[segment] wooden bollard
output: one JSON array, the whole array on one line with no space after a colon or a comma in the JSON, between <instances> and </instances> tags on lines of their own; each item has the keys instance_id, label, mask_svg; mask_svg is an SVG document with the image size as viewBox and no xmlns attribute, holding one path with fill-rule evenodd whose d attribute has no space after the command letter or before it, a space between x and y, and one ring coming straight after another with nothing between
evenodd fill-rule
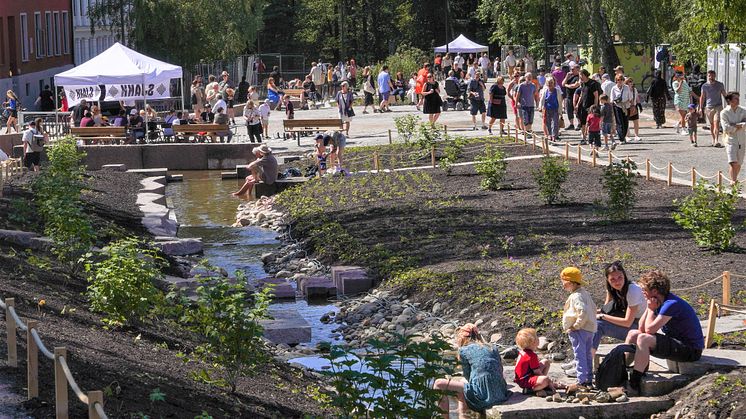
<instances>
[{"instance_id":1,"label":"wooden bollard","mask_svg":"<svg viewBox=\"0 0 746 419\"><path fill-rule=\"evenodd\" d=\"M595 150L592 150L592 167L596 167L597 165L597 160L596 162L597 156L597 154Z\"/></svg>"},{"instance_id":2,"label":"wooden bollard","mask_svg":"<svg viewBox=\"0 0 746 419\"><path fill-rule=\"evenodd\" d=\"M432 167L435 168L436 166L436 159L435 150L435 146L432 146L431 149L431 157Z\"/></svg>"},{"instance_id":3,"label":"wooden bollard","mask_svg":"<svg viewBox=\"0 0 746 419\"><path fill-rule=\"evenodd\" d=\"M377 172L380 171L380 164L379 155L377 151L376 153L375 151L373 160L374 166L374 168Z\"/></svg>"},{"instance_id":4,"label":"wooden bollard","mask_svg":"<svg viewBox=\"0 0 746 419\"><path fill-rule=\"evenodd\" d=\"M608 164L610 167L613 163L613 155L611 151L609 149L608 154Z\"/></svg>"},{"instance_id":5,"label":"wooden bollard","mask_svg":"<svg viewBox=\"0 0 746 419\"><path fill-rule=\"evenodd\" d=\"M631 162L631 160L629 156L627 156L625 160L628 164L628 168L626 170L625 168L625 172L628 176L630 173L629 165Z\"/></svg>"},{"instance_id":6,"label":"wooden bollard","mask_svg":"<svg viewBox=\"0 0 746 419\"><path fill-rule=\"evenodd\" d=\"M528 144L528 133L524 128L523 130L523 142L526 144ZM533 150L535 150L535 140L533 144L534 145Z\"/></svg>"},{"instance_id":7,"label":"wooden bollard","mask_svg":"<svg viewBox=\"0 0 746 419\"><path fill-rule=\"evenodd\" d=\"M646 159L646 180L648 180L649 181L651 177L651 164L649 159Z\"/></svg>"},{"instance_id":8,"label":"wooden bollard","mask_svg":"<svg viewBox=\"0 0 746 419\"><path fill-rule=\"evenodd\" d=\"M59 359L66 357L66 348L62 347L54 347L55 381L55 403L56 419L68 419L68 382L60 362Z\"/></svg>"},{"instance_id":9,"label":"wooden bollard","mask_svg":"<svg viewBox=\"0 0 746 419\"><path fill-rule=\"evenodd\" d=\"M580 144L578 144L577 147L577 164L581 164L582 162L582 149Z\"/></svg>"},{"instance_id":10,"label":"wooden bollard","mask_svg":"<svg viewBox=\"0 0 746 419\"><path fill-rule=\"evenodd\" d=\"M723 274L722 288L723 300L722 300L724 305L730 305L731 301L731 275L729 271L724 271Z\"/></svg>"},{"instance_id":11,"label":"wooden bollard","mask_svg":"<svg viewBox=\"0 0 746 419\"><path fill-rule=\"evenodd\" d=\"M569 143L565 143L565 160L568 161L569 161L569 154L570 148Z\"/></svg>"},{"instance_id":12,"label":"wooden bollard","mask_svg":"<svg viewBox=\"0 0 746 419\"><path fill-rule=\"evenodd\" d=\"M388 132L388 136L389 144L392 144L393 140L392 142L392 132L389 128Z\"/></svg>"},{"instance_id":13,"label":"wooden bollard","mask_svg":"<svg viewBox=\"0 0 746 419\"><path fill-rule=\"evenodd\" d=\"M443 125L444 129L444 136L447 137L448 133L447 125Z\"/></svg>"},{"instance_id":14,"label":"wooden bollard","mask_svg":"<svg viewBox=\"0 0 746 419\"><path fill-rule=\"evenodd\" d=\"M102 409L104 405L103 400L103 391L90 391L87 393L88 399L88 409L89 419L102 419L98 414L95 408L95 404L98 403L102 405Z\"/></svg>"},{"instance_id":15,"label":"wooden bollard","mask_svg":"<svg viewBox=\"0 0 746 419\"><path fill-rule=\"evenodd\" d=\"M38 348L36 342L33 337L32 331L37 328L38 321L28 320L27 325L27 385L28 401L38 396Z\"/></svg>"},{"instance_id":16,"label":"wooden bollard","mask_svg":"<svg viewBox=\"0 0 746 419\"><path fill-rule=\"evenodd\" d=\"M716 319L718 315L716 312L716 304L715 299L711 299L710 303L708 320L705 338L705 349L709 348L712 344L715 329Z\"/></svg>"},{"instance_id":17,"label":"wooden bollard","mask_svg":"<svg viewBox=\"0 0 746 419\"><path fill-rule=\"evenodd\" d=\"M722 171L718 171L717 180L717 184L718 188L722 188L723 178L723 176Z\"/></svg>"},{"instance_id":18,"label":"wooden bollard","mask_svg":"<svg viewBox=\"0 0 746 419\"><path fill-rule=\"evenodd\" d=\"M532 150L534 150L535 151L537 143L536 140L536 135L532 133L531 132L532 140ZM526 131L524 131L524 137L528 138L527 137L527 135L528 135Z\"/></svg>"},{"instance_id":19,"label":"wooden bollard","mask_svg":"<svg viewBox=\"0 0 746 419\"><path fill-rule=\"evenodd\" d=\"M668 162L667 173L667 185L670 186L672 185L673 167L671 162Z\"/></svg>"},{"instance_id":20,"label":"wooden bollard","mask_svg":"<svg viewBox=\"0 0 746 419\"><path fill-rule=\"evenodd\" d=\"M696 171L694 167L692 167L691 170L691 188L694 189L695 189L696 185Z\"/></svg>"},{"instance_id":21,"label":"wooden bollard","mask_svg":"<svg viewBox=\"0 0 746 419\"><path fill-rule=\"evenodd\" d=\"M6 321L7 343L8 361L8 366L12 368L17 368L17 357L16 324L13 317L10 313L10 308L14 306L14 298L5 298L6 311L5 315Z\"/></svg>"}]
</instances>

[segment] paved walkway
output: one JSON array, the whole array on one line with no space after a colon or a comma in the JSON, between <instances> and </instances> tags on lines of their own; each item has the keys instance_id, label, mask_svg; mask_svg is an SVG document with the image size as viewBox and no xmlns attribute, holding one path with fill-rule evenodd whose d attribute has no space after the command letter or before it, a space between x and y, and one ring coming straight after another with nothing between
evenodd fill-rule
<instances>
[{"instance_id":1,"label":"paved walkway","mask_svg":"<svg viewBox=\"0 0 746 419\"><path fill-rule=\"evenodd\" d=\"M681 173L674 172L674 177L689 179L689 171L694 167L705 176L715 176L720 169L726 179L728 167L724 148L709 147L710 141L709 131L700 126L699 147L695 148L689 143L688 136L677 135L673 127L676 121L673 111L669 111L666 127L655 130L651 108L645 108L641 116L640 127L641 142L634 142L620 146L615 150L615 154L641 162L649 158L654 166L662 168L664 173L669 160ZM393 141L399 141L393 118L409 114L419 115L423 122L427 117L410 105L396 105L391 107L392 112L381 114L362 114L362 107L355 108L357 114L352 121L348 145L373 145L388 144L389 139L388 133L391 129ZM469 112L450 110L441 114L439 122L447 126L449 134L471 137L483 136L488 133L481 129L473 131ZM311 150L313 145L312 138L306 137L301 140L301 148L294 141L274 138L268 142L279 153L293 153ZM336 106L327 108L296 111L296 119L334 118L337 114ZM270 133L273 138L282 131L282 121L285 112L273 112L270 118ZM575 145L581 139L578 131L562 131L560 138ZM238 141L246 140L243 118L238 117ZM742 172L740 179L746 180L746 172ZM540 125L537 121L533 128L540 130ZM513 123L513 117L509 114L509 121Z\"/></svg>"}]
</instances>

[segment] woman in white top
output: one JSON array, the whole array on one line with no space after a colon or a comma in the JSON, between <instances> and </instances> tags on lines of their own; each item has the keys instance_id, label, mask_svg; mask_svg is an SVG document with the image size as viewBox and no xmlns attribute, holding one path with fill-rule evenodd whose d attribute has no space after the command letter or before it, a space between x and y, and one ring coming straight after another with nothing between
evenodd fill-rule
<instances>
[{"instance_id":1,"label":"woman in white top","mask_svg":"<svg viewBox=\"0 0 746 419\"><path fill-rule=\"evenodd\" d=\"M610 99L614 105L614 109L618 139L622 144L626 143L626 137L629 125L628 113L629 109L632 105L633 97L631 90L625 83L625 78L622 74L618 74L615 79L616 85L612 88Z\"/></svg>"},{"instance_id":2,"label":"woman in white top","mask_svg":"<svg viewBox=\"0 0 746 419\"><path fill-rule=\"evenodd\" d=\"M624 341L629 331L637 328L639 320L647 308L647 302L640 287L635 283L629 280L621 262L617 261L607 265L604 271L606 288L606 297L604 306L597 315L597 331L594 336L592 352L594 356L601 340L605 336L612 337L619 340Z\"/></svg>"}]
</instances>

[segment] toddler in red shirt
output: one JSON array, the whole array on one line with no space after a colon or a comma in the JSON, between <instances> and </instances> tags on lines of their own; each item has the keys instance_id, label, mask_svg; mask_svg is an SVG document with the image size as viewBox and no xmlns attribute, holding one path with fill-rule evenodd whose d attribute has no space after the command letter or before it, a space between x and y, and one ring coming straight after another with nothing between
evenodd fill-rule
<instances>
[{"instance_id":1,"label":"toddler in red shirt","mask_svg":"<svg viewBox=\"0 0 746 419\"><path fill-rule=\"evenodd\" d=\"M515 367L515 383L524 390L524 394L532 391L536 392L543 391L545 394L537 393L540 396L545 396L549 393L551 393L557 388L564 387L559 383L553 382L548 376L551 361L547 360L540 361L535 351L538 346L538 337L535 329L529 328L524 328L519 331L516 336L516 344L521 349L519 358Z\"/></svg>"},{"instance_id":2,"label":"toddler in red shirt","mask_svg":"<svg viewBox=\"0 0 746 419\"><path fill-rule=\"evenodd\" d=\"M591 146L591 155L597 152L597 149L601 148L601 125L602 119L600 109L597 105L590 106L589 113L587 119L588 133L589 143Z\"/></svg>"}]
</instances>

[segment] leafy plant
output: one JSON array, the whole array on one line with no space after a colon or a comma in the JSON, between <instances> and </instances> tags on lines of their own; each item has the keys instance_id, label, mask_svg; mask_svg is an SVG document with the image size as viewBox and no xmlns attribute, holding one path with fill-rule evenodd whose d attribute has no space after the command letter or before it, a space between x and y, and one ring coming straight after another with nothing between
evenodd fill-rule
<instances>
[{"instance_id":1,"label":"leafy plant","mask_svg":"<svg viewBox=\"0 0 746 419\"><path fill-rule=\"evenodd\" d=\"M441 125L437 123L424 122L419 125L416 141L417 146L422 150L430 151L433 146L439 141L443 139L444 132Z\"/></svg>"},{"instance_id":2,"label":"leafy plant","mask_svg":"<svg viewBox=\"0 0 746 419\"><path fill-rule=\"evenodd\" d=\"M136 319L141 321L145 319L154 307L162 303L163 295L155 286L154 281L162 277L160 269L164 263L155 250L148 249L136 237L129 237L112 242L102 249L103 260L96 262L86 262L85 267L89 282L87 293L93 311L105 313L103 320L108 326L118 326L124 324L129 320Z\"/></svg>"},{"instance_id":3,"label":"leafy plant","mask_svg":"<svg viewBox=\"0 0 746 419\"><path fill-rule=\"evenodd\" d=\"M636 201L636 193L635 188L637 184L635 177L636 163L629 161L624 161L621 163L614 163L604 168L600 181L604 190L608 195L607 201L603 204L605 208L601 213L610 221L614 222L627 220L631 217L631 213Z\"/></svg>"},{"instance_id":4,"label":"leafy plant","mask_svg":"<svg viewBox=\"0 0 746 419\"><path fill-rule=\"evenodd\" d=\"M149 395L149 398L151 402L156 402L161 401L159 402L165 401L165 398L166 394L161 391L160 388L154 388Z\"/></svg>"},{"instance_id":5,"label":"leafy plant","mask_svg":"<svg viewBox=\"0 0 746 419\"><path fill-rule=\"evenodd\" d=\"M236 275L235 282L218 274L208 276L199 279L201 284L197 289L197 301L194 307L187 309L184 318L190 330L204 337L204 342L198 345L193 352L194 358L204 362L210 369L203 369L194 375L195 379L230 388L231 392L235 392L239 377L253 375L259 367L269 362L269 355L262 338L263 330L259 320L269 318L268 309L271 298L271 287L267 287L253 295L247 291L245 275L239 271ZM216 373L223 376L218 378L214 377Z\"/></svg>"},{"instance_id":6,"label":"leafy plant","mask_svg":"<svg viewBox=\"0 0 746 419\"><path fill-rule=\"evenodd\" d=\"M569 164L556 157L544 156L540 168L536 169L532 172L534 179L539 187L539 195L546 204L550 205L556 202L560 202L565 198L562 189L562 184L567 180L569 171Z\"/></svg>"},{"instance_id":7,"label":"leafy plant","mask_svg":"<svg viewBox=\"0 0 746 419\"><path fill-rule=\"evenodd\" d=\"M94 231L88 218L84 212L81 197L83 186L82 179L85 171L82 161L85 155L78 151L75 139L71 135L56 141L54 145L48 149L49 165L34 182L32 186L40 215L45 225L44 233L53 240L53 252L62 263L66 265L70 275L74 275L80 266L81 258L91 247L95 238Z\"/></svg>"},{"instance_id":8,"label":"leafy plant","mask_svg":"<svg viewBox=\"0 0 746 419\"><path fill-rule=\"evenodd\" d=\"M507 163L505 160L505 154L500 150L494 147L488 146L485 150L483 155L478 156L475 166L476 172L484 178L481 181L481 188L494 191L499 189L507 171Z\"/></svg>"},{"instance_id":9,"label":"leafy plant","mask_svg":"<svg viewBox=\"0 0 746 419\"><path fill-rule=\"evenodd\" d=\"M439 164L440 168L444 170L449 176L452 172L452 165L462 156L464 145L466 142L463 137L457 137L450 141L447 141L443 151L443 155L440 157Z\"/></svg>"},{"instance_id":10,"label":"leafy plant","mask_svg":"<svg viewBox=\"0 0 746 419\"><path fill-rule=\"evenodd\" d=\"M405 143L409 143L412 139L415 133L419 119L416 115L411 114L407 114L407 115L394 118L394 122L399 138L405 142Z\"/></svg>"},{"instance_id":11,"label":"leafy plant","mask_svg":"<svg viewBox=\"0 0 746 419\"><path fill-rule=\"evenodd\" d=\"M442 356L443 352L452 349L450 343L438 336L433 336L431 341L414 339L415 336L405 336L396 334L387 336L381 340L369 340L369 353L361 356L349 350L334 346L325 357L331 362L331 369L327 372L336 391L332 398L332 404L343 418L362 417L411 418L430 418L440 412L437 403L443 393L431 388L433 380L454 372L455 359Z\"/></svg>"},{"instance_id":12,"label":"leafy plant","mask_svg":"<svg viewBox=\"0 0 746 419\"><path fill-rule=\"evenodd\" d=\"M740 191L738 185L733 185L729 191L721 188L712 188L705 181L700 181L696 186L693 193L682 200L674 200L674 205L678 208L673 214L674 221L680 226L691 233L697 245L716 252L720 252L730 249L738 227L733 224L733 217L735 213Z\"/></svg>"}]
</instances>

